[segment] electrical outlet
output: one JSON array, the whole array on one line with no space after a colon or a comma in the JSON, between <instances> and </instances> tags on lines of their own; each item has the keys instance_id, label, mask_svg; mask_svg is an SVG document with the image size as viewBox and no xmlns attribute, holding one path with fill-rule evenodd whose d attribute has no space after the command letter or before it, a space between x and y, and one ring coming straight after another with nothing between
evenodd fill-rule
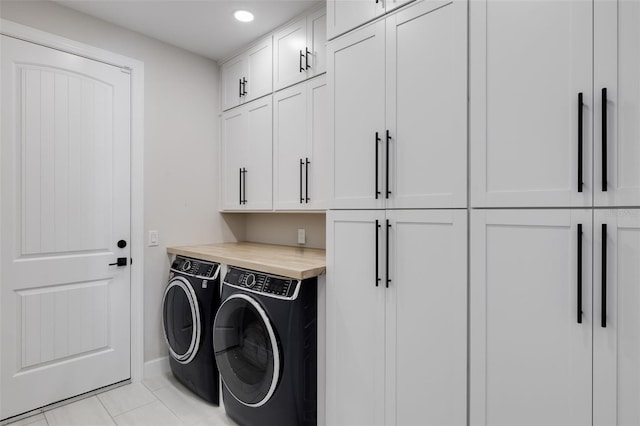
<instances>
[{"instance_id":1,"label":"electrical outlet","mask_svg":"<svg viewBox=\"0 0 640 426\"><path fill-rule=\"evenodd\" d=\"M159 242L158 243L159 238L158 231L154 230L152 230L148 232L148 246L158 246Z\"/></svg>"},{"instance_id":2,"label":"electrical outlet","mask_svg":"<svg viewBox=\"0 0 640 426\"><path fill-rule=\"evenodd\" d=\"M298 229L297 234L298 232L298 244L304 245L305 243L306 245L306 234L305 229L301 228L302 229Z\"/></svg>"}]
</instances>

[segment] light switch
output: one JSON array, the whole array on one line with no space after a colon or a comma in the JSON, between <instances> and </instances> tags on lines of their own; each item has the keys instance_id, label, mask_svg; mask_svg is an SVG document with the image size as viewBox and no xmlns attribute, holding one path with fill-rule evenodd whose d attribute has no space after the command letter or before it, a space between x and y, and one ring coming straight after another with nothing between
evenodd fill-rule
<instances>
[{"instance_id":1,"label":"light switch","mask_svg":"<svg viewBox=\"0 0 640 426\"><path fill-rule=\"evenodd\" d=\"M305 243L306 245L306 234L305 229L301 228L302 229L298 229L298 244L304 245Z\"/></svg>"},{"instance_id":2,"label":"light switch","mask_svg":"<svg viewBox=\"0 0 640 426\"><path fill-rule=\"evenodd\" d=\"M154 230L150 230L148 234L148 246L158 246L158 231Z\"/></svg>"}]
</instances>

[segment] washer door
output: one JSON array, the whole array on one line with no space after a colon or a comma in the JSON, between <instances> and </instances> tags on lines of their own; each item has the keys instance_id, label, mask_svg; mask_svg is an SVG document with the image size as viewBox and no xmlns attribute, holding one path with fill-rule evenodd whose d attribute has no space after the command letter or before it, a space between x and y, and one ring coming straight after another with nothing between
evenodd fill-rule
<instances>
[{"instance_id":1,"label":"washer door","mask_svg":"<svg viewBox=\"0 0 640 426\"><path fill-rule=\"evenodd\" d=\"M191 362L196 355L200 344L201 328L200 312L195 292L188 280L183 277L179 276L173 278L168 284L163 297L163 327L165 339L171 356L178 362L184 364Z\"/></svg>"},{"instance_id":2,"label":"washer door","mask_svg":"<svg viewBox=\"0 0 640 426\"><path fill-rule=\"evenodd\" d=\"M215 318L213 336L216 362L225 386L238 401L248 406L257 407L264 405L273 395L279 380L281 362L277 339L273 328L264 310L256 300L249 296L242 294L233 294L222 303Z\"/></svg>"}]
</instances>

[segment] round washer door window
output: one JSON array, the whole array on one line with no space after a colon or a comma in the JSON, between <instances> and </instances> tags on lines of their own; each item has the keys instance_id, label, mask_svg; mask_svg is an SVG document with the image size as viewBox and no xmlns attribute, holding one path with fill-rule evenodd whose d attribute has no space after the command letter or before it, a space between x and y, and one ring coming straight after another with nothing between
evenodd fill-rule
<instances>
[{"instance_id":1,"label":"round washer door window","mask_svg":"<svg viewBox=\"0 0 640 426\"><path fill-rule=\"evenodd\" d=\"M195 292L188 280L183 277L175 277L168 284L163 297L163 327L165 339L171 356L178 362L184 364L191 362L196 355L199 347L201 327L200 313Z\"/></svg>"},{"instance_id":2,"label":"round washer door window","mask_svg":"<svg viewBox=\"0 0 640 426\"><path fill-rule=\"evenodd\" d=\"M276 335L270 322L264 310L256 300L249 296L242 294L233 294L222 303L215 318L213 336L216 362L225 386L238 401L248 406L257 407L264 405L272 396L278 383L280 372L281 359Z\"/></svg>"}]
</instances>

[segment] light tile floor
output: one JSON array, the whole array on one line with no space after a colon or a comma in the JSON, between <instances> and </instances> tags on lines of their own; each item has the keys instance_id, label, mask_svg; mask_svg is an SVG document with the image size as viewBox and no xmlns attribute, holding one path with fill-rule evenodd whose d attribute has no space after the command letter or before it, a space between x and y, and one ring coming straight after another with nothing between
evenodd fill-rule
<instances>
[{"instance_id":1,"label":"light tile floor","mask_svg":"<svg viewBox=\"0 0 640 426\"><path fill-rule=\"evenodd\" d=\"M35 415L7 425L6 426L121 426L236 426L235 422L226 416L224 408L212 405L199 398L178 382L169 374L146 379L141 383L133 383Z\"/></svg>"}]
</instances>

